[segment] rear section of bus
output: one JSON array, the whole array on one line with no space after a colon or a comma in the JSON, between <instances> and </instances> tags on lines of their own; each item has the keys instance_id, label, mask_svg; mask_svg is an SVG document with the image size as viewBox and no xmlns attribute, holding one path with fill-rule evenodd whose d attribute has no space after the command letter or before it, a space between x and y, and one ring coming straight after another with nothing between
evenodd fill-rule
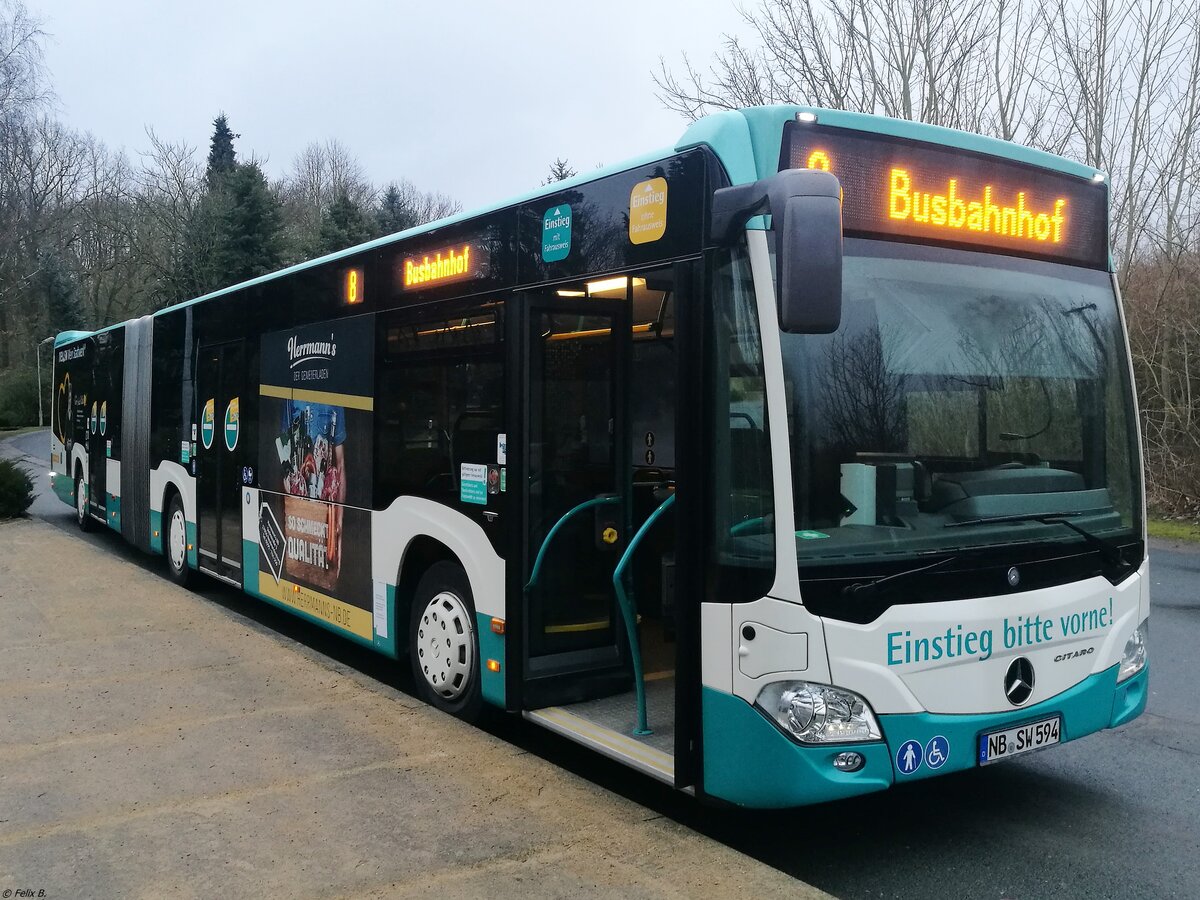
<instances>
[{"instance_id":1,"label":"rear section of bus","mask_svg":"<svg viewBox=\"0 0 1200 900\"><path fill-rule=\"evenodd\" d=\"M749 806L792 806L854 795L910 780L985 766L1124 724L1146 708L1149 604L1139 435L1126 333L1108 247L1108 190L1102 173L1047 154L980 137L896 120L779 106L726 114L695 127L689 139L711 145L736 184L760 184L772 218L745 218L743 287L714 293L715 321L732 320L727 336L737 350L719 354L711 405L728 406L729 440L717 444L712 469L743 473L716 489L706 546L713 567L746 574L702 603L704 793ZM788 268L804 271L803 246L781 232L780 178L804 168L831 173L841 190L840 289L836 314L797 316L826 302ZM751 444L770 459L769 472L748 488L738 453ZM737 323L757 315L757 334Z\"/></svg>"}]
</instances>

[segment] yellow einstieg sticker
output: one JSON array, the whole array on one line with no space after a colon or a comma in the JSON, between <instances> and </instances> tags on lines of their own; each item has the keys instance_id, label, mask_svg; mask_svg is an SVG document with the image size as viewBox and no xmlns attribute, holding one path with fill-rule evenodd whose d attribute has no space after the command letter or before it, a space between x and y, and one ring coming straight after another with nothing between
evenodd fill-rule
<instances>
[{"instance_id":1,"label":"yellow einstieg sticker","mask_svg":"<svg viewBox=\"0 0 1200 900\"><path fill-rule=\"evenodd\" d=\"M204 449L211 449L213 442L215 431L215 398L209 398L206 402L203 408L201 418L201 438Z\"/></svg>"},{"instance_id":2,"label":"yellow einstieg sticker","mask_svg":"<svg viewBox=\"0 0 1200 900\"><path fill-rule=\"evenodd\" d=\"M640 182L634 186L630 196L629 219L629 238L632 243L640 244L658 241L665 233L667 217L667 184L666 179L659 177Z\"/></svg>"},{"instance_id":3,"label":"yellow einstieg sticker","mask_svg":"<svg viewBox=\"0 0 1200 900\"><path fill-rule=\"evenodd\" d=\"M240 428L240 417L239 398L235 397L230 400L225 413L224 422L225 445L231 453L236 449Z\"/></svg>"}]
</instances>

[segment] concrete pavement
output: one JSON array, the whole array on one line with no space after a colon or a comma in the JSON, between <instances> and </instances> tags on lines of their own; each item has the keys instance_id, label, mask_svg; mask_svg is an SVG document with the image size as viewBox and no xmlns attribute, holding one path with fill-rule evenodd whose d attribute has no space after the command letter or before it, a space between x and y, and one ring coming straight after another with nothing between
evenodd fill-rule
<instances>
[{"instance_id":1,"label":"concrete pavement","mask_svg":"<svg viewBox=\"0 0 1200 900\"><path fill-rule=\"evenodd\" d=\"M296 647L116 554L119 545L98 548L42 521L0 522L0 855L0 889L45 889L45 897L92 896L440 896L547 897L826 896L799 881L488 734L440 714L398 690Z\"/></svg>"}]
</instances>

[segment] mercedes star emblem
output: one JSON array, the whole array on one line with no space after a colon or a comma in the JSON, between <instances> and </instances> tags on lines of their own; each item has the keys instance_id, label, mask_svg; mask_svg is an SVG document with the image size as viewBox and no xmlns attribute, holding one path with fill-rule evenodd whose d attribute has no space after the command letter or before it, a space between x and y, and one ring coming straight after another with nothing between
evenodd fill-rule
<instances>
[{"instance_id":1,"label":"mercedes star emblem","mask_svg":"<svg viewBox=\"0 0 1200 900\"><path fill-rule=\"evenodd\" d=\"M1010 567L1007 572L1007 582L1010 587L1017 587L1020 582L1020 575L1019 570L1015 567Z\"/></svg>"},{"instance_id":2,"label":"mercedes star emblem","mask_svg":"<svg viewBox=\"0 0 1200 900\"><path fill-rule=\"evenodd\" d=\"M1033 666L1027 658L1019 657L1012 662L1008 668L1004 682L1005 693L1008 700L1013 706L1021 706L1028 700L1032 693L1035 681Z\"/></svg>"}]
</instances>

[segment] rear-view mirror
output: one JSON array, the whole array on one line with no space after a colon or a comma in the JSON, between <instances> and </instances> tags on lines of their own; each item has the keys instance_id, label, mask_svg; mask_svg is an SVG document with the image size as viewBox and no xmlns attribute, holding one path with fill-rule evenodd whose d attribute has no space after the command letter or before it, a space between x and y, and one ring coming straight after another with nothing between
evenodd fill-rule
<instances>
[{"instance_id":1,"label":"rear-view mirror","mask_svg":"<svg viewBox=\"0 0 1200 900\"><path fill-rule=\"evenodd\" d=\"M712 238L721 243L732 243L751 216L766 213L771 215L776 241L776 297L781 329L795 333L831 333L839 328L842 302L842 231L840 182L831 174L820 170L788 169L752 184L717 190L714 196L712 218Z\"/></svg>"}]
</instances>

